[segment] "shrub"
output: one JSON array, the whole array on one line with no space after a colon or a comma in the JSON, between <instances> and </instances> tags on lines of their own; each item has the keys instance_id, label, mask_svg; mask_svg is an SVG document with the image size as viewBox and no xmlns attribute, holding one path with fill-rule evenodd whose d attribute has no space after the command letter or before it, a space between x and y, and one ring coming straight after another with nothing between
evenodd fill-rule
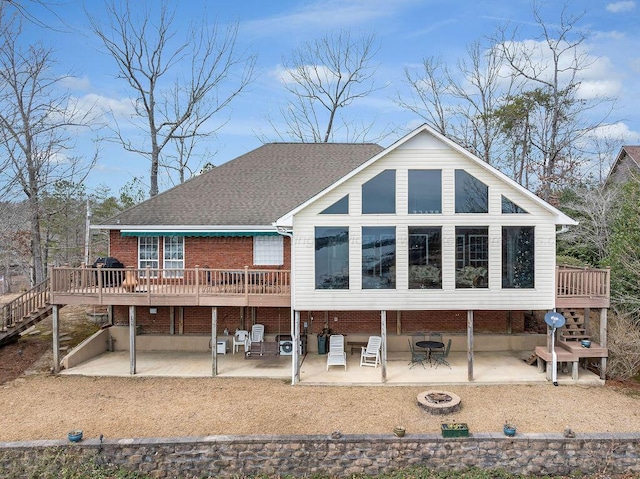
<instances>
[{"instance_id":1,"label":"shrub","mask_svg":"<svg viewBox=\"0 0 640 479\"><path fill-rule=\"evenodd\" d=\"M628 380L637 375L640 368L640 329L638 325L638 319L631 314L626 314L618 312L610 313L608 324L607 346L609 351L607 374L608 377L622 380Z\"/></svg>"}]
</instances>

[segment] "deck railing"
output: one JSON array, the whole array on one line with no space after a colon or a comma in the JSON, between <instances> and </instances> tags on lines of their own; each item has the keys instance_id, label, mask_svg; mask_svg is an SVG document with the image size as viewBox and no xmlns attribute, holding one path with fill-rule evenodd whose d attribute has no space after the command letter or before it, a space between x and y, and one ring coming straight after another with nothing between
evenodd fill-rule
<instances>
[{"instance_id":1,"label":"deck railing","mask_svg":"<svg viewBox=\"0 0 640 479\"><path fill-rule=\"evenodd\" d=\"M556 269L556 297L559 299L592 299L596 298L609 299L610 295L610 269L604 269L580 268L565 266L558 266Z\"/></svg>"},{"instance_id":2,"label":"deck railing","mask_svg":"<svg viewBox=\"0 0 640 479\"><path fill-rule=\"evenodd\" d=\"M290 293L290 270L248 269L221 269L199 268L171 269L145 268L141 269L129 268L89 268L54 267L52 271L52 293L100 295L110 293L140 293L170 295L189 295L212 294L243 295L258 294L262 295Z\"/></svg>"},{"instance_id":3,"label":"deck railing","mask_svg":"<svg viewBox=\"0 0 640 479\"><path fill-rule=\"evenodd\" d=\"M47 306L49 299L49 281L45 280L0 308L0 331L5 331L24 319L30 314L39 310Z\"/></svg>"}]
</instances>

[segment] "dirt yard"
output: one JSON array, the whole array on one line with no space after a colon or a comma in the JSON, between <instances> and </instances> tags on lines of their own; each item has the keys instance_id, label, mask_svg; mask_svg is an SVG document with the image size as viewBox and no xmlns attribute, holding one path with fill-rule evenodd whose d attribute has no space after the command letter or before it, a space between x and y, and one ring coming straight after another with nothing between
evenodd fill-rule
<instances>
[{"instance_id":1,"label":"dirt yard","mask_svg":"<svg viewBox=\"0 0 640 479\"><path fill-rule=\"evenodd\" d=\"M432 416L417 407L416 396L428 386L325 387L293 386L282 380L213 378L201 379L133 378L88 378L51 375L51 347L50 324L38 324L39 334L25 335L21 341L0 349L0 403L3 411L0 441L44 439L63 439L70 429L83 429L85 438L117 438L257 434L330 434L336 430L346 434L369 433L391 433L394 426L402 422L408 433L437 433L444 418L448 421L468 422L471 432L500 432L506 419L516 423L519 432L533 433L554 432L561 433L568 427L578 434L592 432L637 432L640 428L640 391L634 385L607 383L606 387L591 387L540 385L482 386L452 386L445 389L461 396L463 409L453 416ZM88 318L84 309L67 307L61 310L62 332L70 337L67 344L71 345L97 327Z\"/></svg>"}]
</instances>

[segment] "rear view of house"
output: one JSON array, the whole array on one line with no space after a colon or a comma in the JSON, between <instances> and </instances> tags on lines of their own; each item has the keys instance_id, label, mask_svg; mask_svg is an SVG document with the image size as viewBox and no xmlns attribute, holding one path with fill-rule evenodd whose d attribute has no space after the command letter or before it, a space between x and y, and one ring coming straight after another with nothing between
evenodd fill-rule
<instances>
[{"instance_id":1,"label":"rear view of house","mask_svg":"<svg viewBox=\"0 0 640 479\"><path fill-rule=\"evenodd\" d=\"M96 227L110 232L110 255L126 268L57 268L52 271L52 304L97 304L109 306L113 325L108 330L117 347L130 350L132 374L136 372L136 349L206 348L212 345L212 374L217 374L219 355L229 352L225 332L250 331L255 324L264 325L265 342L277 342L280 348L259 349L269 355L291 356L292 382L300 380L302 360L307 353L323 353L324 338L339 332L356 351L371 336L382 336L380 379L385 381L387 353L408 350L407 341L414 333L436 331L452 337L454 350L468 352L468 380L473 380L473 351L498 349L529 350L547 344L546 334L525 334L536 310L544 312L560 307L600 308L600 339L606 343L606 309L608 305L608 271L590 273L590 282L579 283L585 271L565 271L560 289L555 258L556 231L576 222L428 126L421 126L386 149L370 144L267 144L130 209Z\"/></svg>"}]
</instances>

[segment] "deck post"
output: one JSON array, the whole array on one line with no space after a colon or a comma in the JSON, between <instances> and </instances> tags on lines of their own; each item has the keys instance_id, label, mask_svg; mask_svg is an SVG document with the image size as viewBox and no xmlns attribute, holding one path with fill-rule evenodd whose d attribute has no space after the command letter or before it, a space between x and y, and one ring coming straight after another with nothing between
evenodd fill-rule
<instances>
[{"instance_id":1,"label":"deck post","mask_svg":"<svg viewBox=\"0 0 640 479\"><path fill-rule=\"evenodd\" d=\"M169 332L170 336L175 334L175 306L170 306L169 309Z\"/></svg>"},{"instance_id":2,"label":"deck post","mask_svg":"<svg viewBox=\"0 0 640 479\"><path fill-rule=\"evenodd\" d=\"M212 360L212 375L214 378L217 374L217 307L212 307L212 321L211 325L212 333L211 331L212 336L211 340ZM226 343L225 346L226 349Z\"/></svg>"},{"instance_id":3,"label":"deck post","mask_svg":"<svg viewBox=\"0 0 640 479\"><path fill-rule=\"evenodd\" d=\"M245 265L244 268L244 276L243 274L244 282L244 290L245 304L250 304L248 303L249 291L249 275L248 271L249 267Z\"/></svg>"},{"instance_id":4,"label":"deck post","mask_svg":"<svg viewBox=\"0 0 640 479\"><path fill-rule=\"evenodd\" d=\"M59 311L59 305L53 305L52 313L53 347L53 372L57 374L60 372L60 359L59 354L60 348L60 344Z\"/></svg>"},{"instance_id":5,"label":"deck post","mask_svg":"<svg viewBox=\"0 0 640 479\"><path fill-rule=\"evenodd\" d=\"M196 296L196 301L197 305L200 305L200 278L199 265L195 265L195 286L196 292L195 290Z\"/></svg>"},{"instance_id":6,"label":"deck post","mask_svg":"<svg viewBox=\"0 0 640 479\"><path fill-rule=\"evenodd\" d=\"M385 383L387 379L387 333L386 314L386 310L381 310L381 335L382 339L381 360L381 374L382 382Z\"/></svg>"},{"instance_id":7,"label":"deck post","mask_svg":"<svg viewBox=\"0 0 640 479\"><path fill-rule=\"evenodd\" d=\"M473 310L467 310L467 342L468 364L468 381L473 381L473 374L474 352L474 327L473 322L474 318L474 314Z\"/></svg>"},{"instance_id":8,"label":"deck post","mask_svg":"<svg viewBox=\"0 0 640 479\"><path fill-rule=\"evenodd\" d=\"M299 356L300 350L300 312L292 308L291 311L292 315L293 329L293 342L294 346L293 350L292 365L293 370L292 373L292 385L294 385L300 381L300 360Z\"/></svg>"},{"instance_id":9,"label":"deck post","mask_svg":"<svg viewBox=\"0 0 640 479\"><path fill-rule=\"evenodd\" d=\"M599 333L600 337L600 344L602 348L607 348L607 320L608 308L601 308L600 313L600 329ZM607 358L603 357L601 360L600 375L600 379L605 380L606 378Z\"/></svg>"},{"instance_id":10,"label":"deck post","mask_svg":"<svg viewBox=\"0 0 640 479\"><path fill-rule=\"evenodd\" d=\"M135 376L136 372L136 307L132 305L129 308L129 338L130 360L130 374Z\"/></svg>"}]
</instances>

